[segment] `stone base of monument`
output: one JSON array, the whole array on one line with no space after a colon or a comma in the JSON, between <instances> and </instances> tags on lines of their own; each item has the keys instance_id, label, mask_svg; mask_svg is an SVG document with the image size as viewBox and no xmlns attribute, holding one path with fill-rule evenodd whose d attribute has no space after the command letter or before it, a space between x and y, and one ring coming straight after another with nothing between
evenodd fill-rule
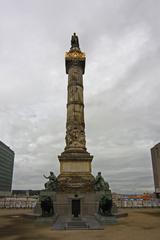
<instances>
[{"instance_id":1,"label":"stone base of monument","mask_svg":"<svg viewBox=\"0 0 160 240\"><path fill-rule=\"evenodd\" d=\"M53 210L54 208L54 204L56 200L56 192L52 191L42 190L40 192L39 199L37 201L35 208L33 210L32 214L30 212L29 215L34 215L33 216L35 215L35 217L38 216L42 216L41 200L43 197L50 197L52 199L53 203Z\"/></svg>"},{"instance_id":2,"label":"stone base of monument","mask_svg":"<svg viewBox=\"0 0 160 240\"><path fill-rule=\"evenodd\" d=\"M96 213L95 215L96 219L99 223L103 225L107 225L116 224L118 220L117 220L118 218L127 217L128 215L129 214L123 211L118 209L118 211L113 213L113 211L111 216L103 216L99 214Z\"/></svg>"},{"instance_id":3,"label":"stone base of monument","mask_svg":"<svg viewBox=\"0 0 160 240\"><path fill-rule=\"evenodd\" d=\"M112 215L114 216L104 216L97 214L95 214L95 217L98 222L103 225L107 225L116 224L117 223L117 219L116 216Z\"/></svg>"},{"instance_id":4,"label":"stone base of monument","mask_svg":"<svg viewBox=\"0 0 160 240\"><path fill-rule=\"evenodd\" d=\"M96 200L96 196L95 192L80 193L77 191L75 191L75 193L56 192L56 198L54 202L54 207L55 213L59 214L58 215L70 217L80 217L88 215L93 215L96 211L97 213L98 205L98 201Z\"/></svg>"},{"instance_id":5,"label":"stone base of monument","mask_svg":"<svg viewBox=\"0 0 160 240\"><path fill-rule=\"evenodd\" d=\"M87 192L75 191L75 193L73 193L57 192L56 195L54 205L55 213L59 216L53 226L53 229L57 230L78 229L95 229L99 230L103 229L103 226L104 220L100 219L96 217L96 213L98 212L99 204L99 200L102 194L102 192L97 192L93 191ZM111 217L110 220L115 221L116 217ZM111 224L111 221L108 219L107 223Z\"/></svg>"},{"instance_id":6,"label":"stone base of monument","mask_svg":"<svg viewBox=\"0 0 160 240\"><path fill-rule=\"evenodd\" d=\"M120 209L119 208L117 212L113 214L116 218L128 217L128 213Z\"/></svg>"},{"instance_id":7,"label":"stone base of monument","mask_svg":"<svg viewBox=\"0 0 160 240\"><path fill-rule=\"evenodd\" d=\"M41 191L40 193L39 202L38 200L35 209L34 207L33 213L38 216L42 216L42 212L40 200L43 197L48 196L52 198L53 204L54 213L57 215L69 217L69 218L76 217L80 217L84 216L93 215L98 211L99 199L99 192L97 195L96 193L92 191L92 192L83 193L76 191L73 193L60 192L46 191Z\"/></svg>"},{"instance_id":8,"label":"stone base of monument","mask_svg":"<svg viewBox=\"0 0 160 240\"><path fill-rule=\"evenodd\" d=\"M78 229L103 229L103 225L113 224L117 224L117 217L124 217L124 212L119 212L115 206L113 206L111 211L113 216L102 216L98 214L99 201L104 192L98 191L91 191L87 192L79 191L78 188L72 188L72 192L68 192L56 191L58 192L43 190L41 191L39 201L38 201L33 213L27 215L36 219L36 222L53 224L53 229L57 230ZM47 196L48 196L52 199L53 203L54 215L52 216L48 216L42 217L42 213L41 204L40 200Z\"/></svg>"}]
</instances>

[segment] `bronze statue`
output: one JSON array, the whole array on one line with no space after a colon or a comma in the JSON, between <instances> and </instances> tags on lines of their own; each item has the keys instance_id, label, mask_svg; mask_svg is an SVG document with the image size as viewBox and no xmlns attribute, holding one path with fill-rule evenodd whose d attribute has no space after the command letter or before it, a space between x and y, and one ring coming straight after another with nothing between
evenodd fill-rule
<instances>
[{"instance_id":1,"label":"bronze statue","mask_svg":"<svg viewBox=\"0 0 160 240\"><path fill-rule=\"evenodd\" d=\"M98 173L95 179L95 190L98 191L108 191L109 189L109 185L104 179L101 174L101 172L98 172Z\"/></svg>"},{"instance_id":2,"label":"bronze statue","mask_svg":"<svg viewBox=\"0 0 160 240\"><path fill-rule=\"evenodd\" d=\"M75 32L72 36L71 41L71 49L74 48L78 48L79 50L79 42L78 37Z\"/></svg>"},{"instance_id":3,"label":"bronze statue","mask_svg":"<svg viewBox=\"0 0 160 240\"><path fill-rule=\"evenodd\" d=\"M113 205L111 192L105 192L101 197L99 203L99 207L98 211L100 215L108 216L112 216L112 207Z\"/></svg>"},{"instance_id":4,"label":"bronze statue","mask_svg":"<svg viewBox=\"0 0 160 240\"><path fill-rule=\"evenodd\" d=\"M49 181L45 183L45 189L51 191L55 191L57 187L57 179L53 172L50 172L50 175L47 177L44 175L43 174L44 178L49 179Z\"/></svg>"},{"instance_id":5,"label":"bronze statue","mask_svg":"<svg viewBox=\"0 0 160 240\"><path fill-rule=\"evenodd\" d=\"M51 216L54 214L53 201L50 196L42 196L40 202L41 202L42 216L43 217L48 216L46 217Z\"/></svg>"}]
</instances>

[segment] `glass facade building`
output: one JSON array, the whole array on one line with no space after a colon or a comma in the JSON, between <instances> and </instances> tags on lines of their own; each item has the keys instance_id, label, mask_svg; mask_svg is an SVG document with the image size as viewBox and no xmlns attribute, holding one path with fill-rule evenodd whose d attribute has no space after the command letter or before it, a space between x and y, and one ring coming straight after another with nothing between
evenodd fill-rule
<instances>
[{"instance_id":1,"label":"glass facade building","mask_svg":"<svg viewBox=\"0 0 160 240\"><path fill-rule=\"evenodd\" d=\"M14 152L6 145L2 142L0 140L0 191L11 191L12 185L13 170L14 162Z\"/></svg>"}]
</instances>

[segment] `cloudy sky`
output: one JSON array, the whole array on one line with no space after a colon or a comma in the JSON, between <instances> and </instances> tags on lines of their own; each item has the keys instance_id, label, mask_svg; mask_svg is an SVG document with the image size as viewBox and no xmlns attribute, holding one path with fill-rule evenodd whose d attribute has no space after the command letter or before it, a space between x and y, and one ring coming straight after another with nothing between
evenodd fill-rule
<instances>
[{"instance_id":1,"label":"cloudy sky","mask_svg":"<svg viewBox=\"0 0 160 240\"><path fill-rule=\"evenodd\" d=\"M47 174L52 170L59 175L59 164L57 156L64 150L65 144L64 140L65 134L67 83L67 77L64 64L64 53L70 49L70 39L73 32L78 33L81 50L85 52L87 58L84 79L85 113L87 150L94 155L92 167L95 175L99 170L110 184L112 191L121 192L142 192L154 190L150 148L160 141L160 113L159 108L160 96L159 92L160 86L160 1L146 0L66 0L0 0L0 135L0 139L15 151L15 159L13 185L13 189L42 189L45 181L42 175Z\"/></svg>"}]
</instances>

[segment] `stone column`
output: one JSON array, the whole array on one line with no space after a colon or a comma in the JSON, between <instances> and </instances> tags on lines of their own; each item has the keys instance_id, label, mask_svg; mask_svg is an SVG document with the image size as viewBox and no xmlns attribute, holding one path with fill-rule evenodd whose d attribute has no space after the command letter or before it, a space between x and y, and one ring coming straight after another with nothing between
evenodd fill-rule
<instances>
[{"instance_id":1,"label":"stone column","mask_svg":"<svg viewBox=\"0 0 160 240\"><path fill-rule=\"evenodd\" d=\"M83 77L85 65L85 54L78 50L71 49L70 51L66 53L65 59L66 63L66 72L68 75L68 91L67 112L66 134L66 144L65 151L70 152L82 152L86 151L85 131L84 114L83 90Z\"/></svg>"},{"instance_id":2,"label":"stone column","mask_svg":"<svg viewBox=\"0 0 160 240\"><path fill-rule=\"evenodd\" d=\"M58 177L59 185L61 190L66 191L67 187L71 191L75 191L76 189L88 191L92 189L91 185L93 184L94 178L91 174L91 164L93 156L88 153L86 149L85 130L84 111L83 88L83 76L85 69L85 54L80 50L79 45L78 37L74 34L71 41L71 47L69 52L66 52L65 59L66 72L68 75L68 85L67 108L66 137L65 135L66 145L64 151L60 156L58 156L60 163L60 174Z\"/></svg>"}]
</instances>

